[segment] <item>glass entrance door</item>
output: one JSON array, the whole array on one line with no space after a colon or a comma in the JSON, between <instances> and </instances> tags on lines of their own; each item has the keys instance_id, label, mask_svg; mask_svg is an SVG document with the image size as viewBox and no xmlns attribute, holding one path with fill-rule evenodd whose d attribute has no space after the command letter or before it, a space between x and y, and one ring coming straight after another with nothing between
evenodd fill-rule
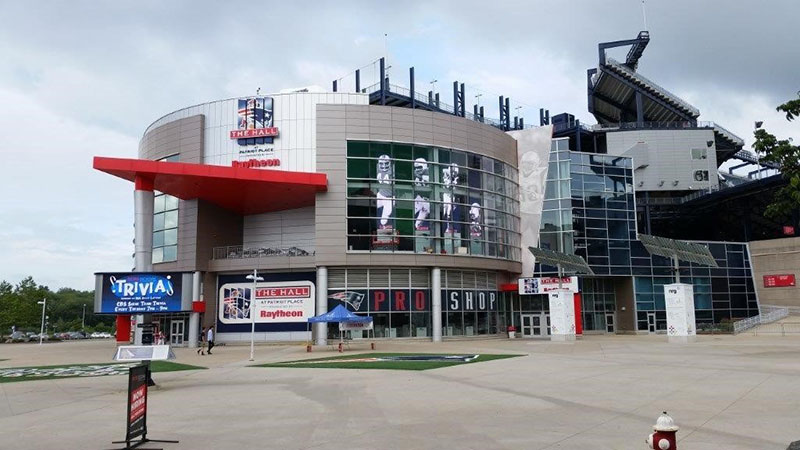
<instances>
[{"instance_id":1,"label":"glass entrance door","mask_svg":"<svg viewBox=\"0 0 800 450\"><path fill-rule=\"evenodd\" d=\"M182 319L172 319L170 322L170 344L177 346L183 345L184 341L184 325L185 321Z\"/></svg>"},{"instance_id":2,"label":"glass entrance door","mask_svg":"<svg viewBox=\"0 0 800 450\"><path fill-rule=\"evenodd\" d=\"M609 333L615 333L615 314L613 313L606 313L606 332Z\"/></svg>"},{"instance_id":3,"label":"glass entrance door","mask_svg":"<svg viewBox=\"0 0 800 450\"><path fill-rule=\"evenodd\" d=\"M521 315L521 332L523 337L533 337L533 332L532 321L533 315Z\"/></svg>"},{"instance_id":4,"label":"glass entrance door","mask_svg":"<svg viewBox=\"0 0 800 450\"><path fill-rule=\"evenodd\" d=\"M647 315L648 332L653 333L657 332L656 331L656 316L655 312L648 312Z\"/></svg>"},{"instance_id":5,"label":"glass entrance door","mask_svg":"<svg viewBox=\"0 0 800 450\"><path fill-rule=\"evenodd\" d=\"M550 335L550 329L549 314L521 314L522 328L522 337L544 337Z\"/></svg>"}]
</instances>

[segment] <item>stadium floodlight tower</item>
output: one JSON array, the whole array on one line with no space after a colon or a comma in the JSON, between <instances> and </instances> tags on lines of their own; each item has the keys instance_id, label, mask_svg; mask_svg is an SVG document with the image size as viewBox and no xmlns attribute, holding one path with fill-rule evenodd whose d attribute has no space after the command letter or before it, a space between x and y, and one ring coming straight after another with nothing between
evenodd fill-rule
<instances>
[{"instance_id":1,"label":"stadium floodlight tower","mask_svg":"<svg viewBox=\"0 0 800 450\"><path fill-rule=\"evenodd\" d=\"M574 341L576 332L574 296L574 292L562 290L562 281L564 269L579 274L594 275L594 273L583 258L579 256L539 248L529 247L529 251L533 254L537 263L558 267L558 290L548 292L549 307L550 315L551 341Z\"/></svg>"},{"instance_id":2,"label":"stadium floodlight tower","mask_svg":"<svg viewBox=\"0 0 800 450\"><path fill-rule=\"evenodd\" d=\"M664 285L667 325L668 342L685 343L693 341L696 336L695 308L694 304L693 285L680 282L679 260L705 265L712 267L719 267L706 245L681 241L655 236L639 234L638 239L650 253L656 255L672 259L675 275L675 283Z\"/></svg>"}]
</instances>

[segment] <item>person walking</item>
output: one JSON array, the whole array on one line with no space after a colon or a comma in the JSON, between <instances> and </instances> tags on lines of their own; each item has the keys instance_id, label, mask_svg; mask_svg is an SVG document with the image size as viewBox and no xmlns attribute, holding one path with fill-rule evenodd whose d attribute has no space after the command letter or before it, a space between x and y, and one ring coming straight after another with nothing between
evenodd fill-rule
<instances>
[{"instance_id":1,"label":"person walking","mask_svg":"<svg viewBox=\"0 0 800 450\"><path fill-rule=\"evenodd\" d=\"M207 352L210 356L212 354L211 351L214 345L214 327L213 325L208 327L207 336L208 348Z\"/></svg>"},{"instance_id":2,"label":"person walking","mask_svg":"<svg viewBox=\"0 0 800 450\"><path fill-rule=\"evenodd\" d=\"M199 346L197 352L200 355L205 355L205 350L204 352L205 347L206 337L206 327L203 327L201 332L200 335L200 339Z\"/></svg>"}]
</instances>

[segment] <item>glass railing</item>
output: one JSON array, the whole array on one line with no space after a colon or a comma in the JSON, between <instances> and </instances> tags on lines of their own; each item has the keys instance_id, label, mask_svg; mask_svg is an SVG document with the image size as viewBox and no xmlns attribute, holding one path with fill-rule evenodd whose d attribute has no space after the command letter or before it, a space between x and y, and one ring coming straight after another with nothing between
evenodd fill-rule
<instances>
[{"instance_id":1,"label":"glass railing","mask_svg":"<svg viewBox=\"0 0 800 450\"><path fill-rule=\"evenodd\" d=\"M213 250L212 259L216 260L227 259L257 258L283 256L314 256L316 251L309 251L296 247L277 248L273 247L248 247L246 248L241 245L232 246L214 247Z\"/></svg>"}]
</instances>

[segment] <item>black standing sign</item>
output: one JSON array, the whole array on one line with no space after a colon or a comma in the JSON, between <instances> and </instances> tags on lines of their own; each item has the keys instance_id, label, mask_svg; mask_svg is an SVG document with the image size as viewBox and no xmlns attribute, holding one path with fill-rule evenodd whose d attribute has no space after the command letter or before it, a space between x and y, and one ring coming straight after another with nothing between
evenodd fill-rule
<instances>
[{"instance_id":1,"label":"black standing sign","mask_svg":"<svg viewBox=\"0 0 800 450\"><path fill-rule=\"evenodd\" d=\"M145 365L140 365L134 367L129 370L129 374L127 420L126 441L130 441L139 436L145 437L147 432L146 424L148 379L149 368Z\"/></svg>"},{"instance_id":2,"label":"black standing sign","mask_svg":"<svg viewBox=\"0 0 800 450\"><path fill-rule=\"evenodd\" d=\"M146 422L147 408L148 381L150 378L150 371L148 365L143 364L129 369L128 395L126 425L126 437L124 441L113 441L114 444L126 444L123 450L136 448L148 442L178 443L180 441L174 440L156 440L147 438L147 427ZM136 438L140 439L134 442Z\"/></svg>"}]
</instances>

